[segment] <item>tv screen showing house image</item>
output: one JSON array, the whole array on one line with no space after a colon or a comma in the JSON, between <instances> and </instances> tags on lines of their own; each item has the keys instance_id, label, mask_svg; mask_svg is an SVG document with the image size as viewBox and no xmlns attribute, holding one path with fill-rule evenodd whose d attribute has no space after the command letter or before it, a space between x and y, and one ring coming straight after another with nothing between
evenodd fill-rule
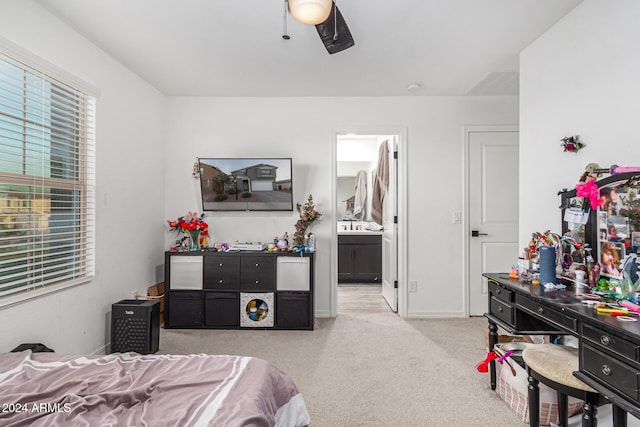
<instances>
[{"instance_id":1,"label":"tv screen showing house image","mask_svg":"<svg viewBox=\"0 0 640 427\"><path fill-rule=\"evenodd\" d=\"M198 161L203 210L208 211L293 211L292 183L292 158L200 158Z\"/></svg>"}]
</instances>

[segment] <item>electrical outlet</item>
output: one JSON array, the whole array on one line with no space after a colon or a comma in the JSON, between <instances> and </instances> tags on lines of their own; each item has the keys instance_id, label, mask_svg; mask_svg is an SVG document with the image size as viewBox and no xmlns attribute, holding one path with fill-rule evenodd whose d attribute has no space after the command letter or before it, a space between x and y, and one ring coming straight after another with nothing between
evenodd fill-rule
<instances>
[{"instance_id":1,"label":"electrical outlet","mask_svg":"<svg viewBox=\"0 0 640 427\"><path fill-rule=\"evenodd\" d=\"M417 292L417 282L416 280L412 280L408 282L409 286L409 292Z\"/></svg>"}]
</instances>

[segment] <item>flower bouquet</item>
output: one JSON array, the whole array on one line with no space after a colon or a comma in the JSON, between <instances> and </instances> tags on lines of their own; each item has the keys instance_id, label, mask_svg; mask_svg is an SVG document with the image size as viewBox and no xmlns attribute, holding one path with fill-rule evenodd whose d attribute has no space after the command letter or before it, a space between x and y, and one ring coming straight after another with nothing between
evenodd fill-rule
<instances>
[{"instance_id":1,"label":"flower bouquet","mask_svg":"<svg viewBox=\"0 0 640 427\"><path fill-rule=\"evenodd\" d=\"M206 246L209 226L204 220L204 213L199 216L194 212L187 212L189 213L185 216L180 217L175 220L167 222L171 230L175 230L180 234L184 234L183 238L178 240L178 242L183 243L188 235L190 239L189 251L199 250L201 247Z\"/></svg>"},{"instance_id":2,"label":"flower bouquet","mask_svg":"<svg viewBox=\"0 0 640 427\"><path fill-rule=\"evenodd\" d=\"M322 216L322 214L316 210L313 201L312 195L310 194L306 203L304 204L297 203L296 207L300 215L300 218L295 225L295 232L293 238L294 245L301 246L305 243L304 242L306 231L310 226Z\"/></svg>"}]
</instances>

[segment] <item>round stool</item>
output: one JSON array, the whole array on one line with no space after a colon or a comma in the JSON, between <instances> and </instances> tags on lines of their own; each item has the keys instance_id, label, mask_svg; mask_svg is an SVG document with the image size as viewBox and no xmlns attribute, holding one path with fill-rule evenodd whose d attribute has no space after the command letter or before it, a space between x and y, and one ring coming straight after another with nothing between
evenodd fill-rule
<instances>
[{"instance_id":1,"label":"round stool","mask_svg":"<svg viewBox=\"0 0 640 427\"><path fill-rule=\"evenodd\" d=\"M528 374L528 394L530 427L539 427L539 381L557 392L559 426L566 427L568 423L568 395L584 401L582 420L582 427L595 427L597 423L597 406L604 402L604 398L596 391L573 375L573 372L579 370L578 349L566 346L553 344L541 344L526 347L522 354L522 358L526 366Z\"/></svg>"}]
</instances>

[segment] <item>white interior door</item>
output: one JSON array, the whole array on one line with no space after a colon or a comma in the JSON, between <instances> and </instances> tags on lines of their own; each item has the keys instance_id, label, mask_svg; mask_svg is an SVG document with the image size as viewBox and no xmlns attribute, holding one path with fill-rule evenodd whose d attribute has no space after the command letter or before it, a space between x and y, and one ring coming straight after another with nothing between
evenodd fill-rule
<instances>
[{"instance_id":1,"label":"white interior door","mask_svg":"<svg viewBox=\"0 0 640 427\"><path fill-rule=\"evenodd\" d=\"M518 241L519 179L519 136L517 131L470 131L467 136L468 150L468 187L469 201L468 205L469 247L468 265L469 279L469 290L468 295L470 315L482 315L488 311L487 280L480 275L485 272L508 272L512 264L516 263L519 255Z\"/></svg>"},{"instance_id":2,"label":"white interior door","mask_svg":"<svg viewBox=\"0 0 640 427\"><path fill-rule=\"evenodd\" d=\"M398 311L397 265L397 224L395 220L397 217L397 160L394 155L397 150L397 138L393 137L387 141L389 149L388 152L389 157L388 161L389 169L389 184L383 200L383 215L382 256L382 292L383 296L391 308L394 312Z\"/></svg>"}]
</instances>

